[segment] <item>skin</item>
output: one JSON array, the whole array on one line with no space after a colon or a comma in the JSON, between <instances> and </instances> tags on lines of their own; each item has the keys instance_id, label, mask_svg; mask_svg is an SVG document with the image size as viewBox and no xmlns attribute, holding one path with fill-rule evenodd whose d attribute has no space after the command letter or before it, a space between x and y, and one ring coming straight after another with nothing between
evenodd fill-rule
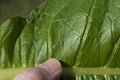
<instances>
[{"instance_id":1,"label":"skin","mask_svg":"<svg viewBox=\"0 0 120 80\"><path fill-rule=\"evenodd\" d=\"M62 70L63 70L61 65L59 61L56 59L49 59L49 60L42 64L38 65L38 66L33 68L27 69L19 73L13 80L59 80L61 76L62 72Z\"/></svg>"}]
</instances>

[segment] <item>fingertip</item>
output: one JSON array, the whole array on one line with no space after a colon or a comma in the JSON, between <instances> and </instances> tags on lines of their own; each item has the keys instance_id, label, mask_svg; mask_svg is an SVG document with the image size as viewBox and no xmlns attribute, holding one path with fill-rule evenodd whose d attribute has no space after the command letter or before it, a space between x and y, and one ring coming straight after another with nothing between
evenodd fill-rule
<instances>
[{"instance_id":1,"label":"fingertip","mask_svg":"<svg viewBox=\"0 0 120 80\"><path fill-rule=\"evenodd\" d=\"M48 60L44 63L38 66L39 67L45 69L46 72L47 70L48 76L49 76L54 80L60 78L62 73L62 69L63 71L62 66L58 60L54 58L52 58Z\"/></svg>"},{"instance_id":2,"label":"fingertip","mask_svg":"<svg viewBox=\"0 0 120 80\"><path fill-rule=\"evenodd\" d=\"M23 71L14 78L13 80L59 80L60 76L61 78L62 70L63 70L61 65L59 61L57 59L51 58L53 59L50 59L43 63L34 68L27 69Z\"/></svg>"}]
</instances>

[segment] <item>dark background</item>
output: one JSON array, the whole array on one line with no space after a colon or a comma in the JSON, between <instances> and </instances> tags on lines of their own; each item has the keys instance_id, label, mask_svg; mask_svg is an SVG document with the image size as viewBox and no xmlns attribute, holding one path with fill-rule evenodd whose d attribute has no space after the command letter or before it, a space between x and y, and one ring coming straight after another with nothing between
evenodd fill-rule
<instances>
[{"instance_id":1,"label":"dark background","mask_svg":"<svg viewBox=\"0 0 120 80\"><path fill-rule=\"evenodd\" d=\"M35 8L39 5L40 5L40 3L44 0L0 0L0 24L1 24L6 20L13 16L20 16L18 15L23 16L27 16L30 12L31 10Z\"/></svg>"}]
</instances>

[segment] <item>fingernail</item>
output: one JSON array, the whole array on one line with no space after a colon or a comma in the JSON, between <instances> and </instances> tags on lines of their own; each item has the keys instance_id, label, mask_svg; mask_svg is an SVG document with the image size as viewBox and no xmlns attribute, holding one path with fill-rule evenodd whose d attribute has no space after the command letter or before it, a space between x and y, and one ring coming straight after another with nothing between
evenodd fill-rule
<instances>
[{"instance_id":1,"label":"fingernail","mask_svg":"<svg viewBox=\"0 0 120 80\"><path fill-rule=\"evenodd\" d=\"M62 70L62 67L60 63L57 59L52 58L50 59L44 63L38 66L44 68L47 72L51 74L57 72L59 72L59 70Z\"/></svg>"}]
</instances>

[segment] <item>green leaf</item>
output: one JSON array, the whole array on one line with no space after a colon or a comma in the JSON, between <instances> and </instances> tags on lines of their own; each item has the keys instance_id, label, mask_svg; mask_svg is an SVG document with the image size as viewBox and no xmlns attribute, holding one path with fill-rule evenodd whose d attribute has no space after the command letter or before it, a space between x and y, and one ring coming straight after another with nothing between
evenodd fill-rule
<instances>
[{"instance_id":1,"label":"green leaf","mask_svg":"<svg viewBox=\"0 0 120 80\"><path fill-rule=\"evenodd\" d=\"M12 58L10 59L6 57L7 56L11 56L10 52L9 54L5 52L3 53L6 54L5 58L3 57L0 58L0 61L6 61L6 58L9 63L9 65L3 62L0 66L5 65L4 67L9 67L10 64L13 67L30 67L35 66L45 61L50 58L56 58L66 65L68 66L64 66L63 80L67 79L68 80L120 80L120 46L120 0L47 0L40 6L34 10L32 12L27 19L27 23L22 31L22 32L19 37L15 37L15 41L11 41L15 43L16 44L12 47L8 46L8 49L10 49L14 50L13 54L12 52ZM3 41L8 44L7 41L1 39L5 39L1 37L0 41L1 42ZM2 56L3 52L0 52L0 56L1 56ZM0 28L0 33L2 29L3 28ZM3 47L1 46L0 46L1 49ZM7 30L3 30L4 32ZM4 36L3 33L2 36Z\"/></svg>"},{"instance_id":2,"label":"green leaf","mask_svg":"<svg viewBox=\"0 0 120 80\"><path fill-rule=\"evenodd\" d=\"M13 54L14 50L14 46L16 41L20 34L26 23L26 22L25 18L19 17L14 17L10 19L3 23L0 27L0 67L12 67L12 64L14 55Z\"/></svg>"}]
</instances>

